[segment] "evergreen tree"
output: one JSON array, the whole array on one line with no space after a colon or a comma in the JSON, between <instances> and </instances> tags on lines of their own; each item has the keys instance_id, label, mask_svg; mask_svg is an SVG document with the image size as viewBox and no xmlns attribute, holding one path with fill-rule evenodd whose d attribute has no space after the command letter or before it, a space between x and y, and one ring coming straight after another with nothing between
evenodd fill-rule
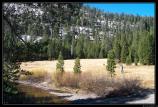
<instances>
[{"instance_id":1,"label":"evergreen tree","mask_svg":"<svg viewBox=\"0 0 158 107\"><path fill-rule=\"evenodd\" d=\"M131 47L129 47L129 54L126 59L126 63L127 65L131 65L132 63L132 57L131 52L132 54L131 50L132 52Z\"/></svg>"},{"instance_id":2,"label":"evergreen tree","mask_svg":"<svg viewBox=\"0 0 158 107\"><path fill-rule=\"evenodd\" d=\"M132 61L131 56L131 52L126 59L126 63L127 65L131 65Z\"/></svg>"},{"instance_id":3,"label":"evergreen tree","mask_svg":"<svg viewBox=\"0 0 158 107\"><path fill-rule=\"evenodd\" d=\"M103 58L104 57L103 54L104 54L103 47L101 47L99 55L99 58Z\"/></svg>"},{"instance_id":4,"label":"evergreen tree","mask_svg":"<svg viewBox=\"0 0 158 107\"><path fill-rule=\"evenodd\" d=\"M121 53L121 49L118 38L116 38L114 42L114 47L113 45L115 55L117 60L118 58L120 61Z\"/></svg>"},{"instance_id":5,"label":"evergreen tree","mask_svg":"<svg viewBox=\"0 0 158 107\"><path fill-rule=\"evenodd\" d=\"M47 52L49 60L52 60L52 52L54 51L53 48L52 44L53 46L53 44L51 40L50 40L47 48L48 48Z\"/></svg>"},{"instance_id":6,"label":"evergreen tree","mask_svg":"<svg viewBox=\"0 0 158 107\"><path fill-rule=\"evenodd\" d=\"M47 53L50 60L57 58L58 58L59 50L62 50L61 46L62 47L61 43L62 43L59 39L55 38L53 38L49 41L48 46L48 48Z\"/></svg>"},{"instance_id":7,"label":"evergreen tree","mask_svg":"<svg viewBox=\"0 0 158 107\"><path fill-rule=\"evenodd\" d=\"M135 59L138 60L138 61L136 61L137 63L139 60L138 56L138 48L139 38L139 34L136 32L134 32L133 35L133 39L131 45L131 52L132 62L135 62L135 60Z\"/></svg>"},{"instance_id":8,"label":"evergreen tree","mask_svg":"<svg viewBox=\"0 0 158 107\"><path fill-rule=\"evenodd\" d=\"M100 48L99 43L95 44L97 43L94 43L94 58L98 58L99 56L99 51L100 53L99 48Z\"/></svg>"},{"instance_id":9,"label":"evergreen tree","mask_svg":"<svg viewBox=\"0 0 158 107\"><path fill-rule=\"evenodd\" d=\"M149 37L148 32L143 32L143 34L144 34L140 40L139 45L138 51L140 63L144 65L149 64L150 64L151 53L152 51L151 50L150 41Z\"/></svg>"},{"instance_id":10,"label":"evergreen tree","mask_svg":"<svg viewBox=\"0 0 158 107\"><path fill-rule=\"evenodd\" d=\"M64 62L63 57L61 52L60 52L58 57L58 61L56 65L56 70L62 72L64 72Z\"/></svg>"},{"instance_id":11,"label":"evergreen tree","mask_svg":"<svg viewBox=\"0 0 158 107\"><path fill-rule=\"evenodd\" d=\"M124 63L125 63L128 53L127 54L128 50L126 46L123 46L121 52L121 62Z\"/></svg>"},{"instance_id":12,"label":"evergreen tree","mask_svg":"<svg viewBox=\"0 0 158 107\"><path fill-rule=\"evenodd\" d=\"M148 35L148 40L150 49L149 47L150 50L149 55L149 64L152 65L150 64L155 64L155 38L153 29L152 28Z\"/></svg>"},{"instance_id":13,"label":"evergreen tree","mask_svg":"<svg viewBox=\"0 0 158 107\"><path fill-rule=\"evenodd\" d=\"M114 57L115 59L115 56L113 50L110 50L108 53L107 65L106 68L109 72L112 78L114 76L115 72L116 65L115 61Z\"/></svg>"},{"instance_id":14,"label":"evergreen tree","mask_svg":"<svg viewBox=\"0 0 158 107\"><path fill-rule=\"evenodd\" d=\"M82 44L80 40L77 40L77 43L75 49L76 56L81 57L83 54L83 49Z\"/></svg>"},{"instance_id":15,"label":"evergreen tree","mask_svg":"<svg viewBox=\"0 0 158 107\"><path fill-rule=\"evenodd\" d=\"M134 61L135 65L137 65L139 60L137 56L135 56Z\"/></svg>"},{"instance_id":16,"label":"evergreen tree","mask_svg":"<svg viewBox=\"0 0 158 107\"><path fill-rule=\"evenodd\" d=\"M80 60L78 56L75 60L75 64L73 69L74 71L74 73L81 73L81 69Z\"/></svg>"}]
</instances>

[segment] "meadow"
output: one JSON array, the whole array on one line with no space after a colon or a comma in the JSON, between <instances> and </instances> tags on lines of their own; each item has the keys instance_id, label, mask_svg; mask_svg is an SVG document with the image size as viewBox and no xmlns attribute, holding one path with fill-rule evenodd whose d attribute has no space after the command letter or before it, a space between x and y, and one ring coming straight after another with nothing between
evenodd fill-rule
<instances>
[{"instance_id":1,"label":"meadow","mask_svg":"<svg viewBox=\"0 0 158 107\"><path fill-rule=\"evenodd\" d=\"M117 81L122 81L122 78L129 79L127 80L133 79L134 80L135 78L139 80L141 87L146 88L154 89L155 85L154 87L154 73L155 69L154 65L142 65L138 64L137 66L133 64L131 65L127 65L123 64L124 69L124 73L122 75L121 70L121 66L118 64L116 64L115 73L115 77L113 78ZM106 69L107 59L80 59L82 75L80 79L81 83L84 83L90 81L90 82L98 80L105 80L108 78L110 78L110 76L107 70ZM56 60L52 61L38 61L22 62L20 68L21 66L21 69L29 71L33 73L32 78L34 78L41 79L43 76L44 78L40 81L44 81L49 78L47 77L55 78L54 76L56 72L56 65L57 61ZM60 77L59 76L60 82L65 82L62 84L69 84L66 86L70 86L72 85L70 82L74 81L74 74L73 72L74 60L64 60L64 66L65 76L63 79ZM25 76L21 77L21 80L26 78L26 76L24 77ZM80 81L78 80L77 80L78 82ZM93 83L92 85L94 85Z\"/></svg>"}]
</instances>

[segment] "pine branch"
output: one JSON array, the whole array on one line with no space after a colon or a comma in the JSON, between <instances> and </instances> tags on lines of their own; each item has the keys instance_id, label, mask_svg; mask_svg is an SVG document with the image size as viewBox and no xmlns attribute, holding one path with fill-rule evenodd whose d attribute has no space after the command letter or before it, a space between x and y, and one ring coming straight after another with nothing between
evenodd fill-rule
<instances>
[{"instance_id":1,"label":"pine branch","mask_svg":"<svg viewBox=\"0 0 158 107\"><path fill-rule=\"evenodd\" d=\"M15 27L13 27L13 26L7 17L3 15L3 19L7 22L13 32L18 39L19 39L24 43L25 43L28 48L30 48L29 44L26 44L28 43L24 41L17 33L15 29Z\"/></svg>"}]
</instances>

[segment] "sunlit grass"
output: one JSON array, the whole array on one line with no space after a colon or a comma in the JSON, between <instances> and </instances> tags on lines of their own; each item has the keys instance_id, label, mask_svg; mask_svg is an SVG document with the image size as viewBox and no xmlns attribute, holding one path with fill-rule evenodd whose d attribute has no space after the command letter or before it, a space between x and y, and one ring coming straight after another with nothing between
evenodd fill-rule
<instances>
[{"instance_id":1,"label":"sunlit grass","mask_svg":"<svg viewBox=\"0 0 158 107\"><path fill-rule=\"evenodd\" d=\"M149 88L154 88L154 72L155 70L154 65L146 66L148 65L137 65L139 66L132 65L128 66L124 65L124 76L127 78L135 77L139 77L141 81L141 83L144 87ZM106 63L107 59L82 59L80 60L82 73L91 72L89 75L89 77L94 78L98 78L105 77L109 75L107 70L106 69ZM34 76L36 77L40 77L40 75L46 74L43 72L46 72L53 75L53 74L56 70L56 62L58 61L35 61L33 62L24 62L21 64L21 68L25 70L31 71L35 73ZM64 70L67 72L69 72L73 73L74 60L64 60ZM119 64L117 64L116 67L115 72L116 70L116 74L115 78L120 78L122 77L121 70Z\"/></svg>"},{"instance_id":2,"label":"sunlit grass","mask_svg":"<svg viewBox=\"0 0 158 107\"><path fill-rule=\"evenodd\" d=\"M45 69L38 68L34 68L28 71L32 74L30 75L22 75L20 76L20 80L29 80L32 79L30 80L42 81L43 80L44 82L45 77L46 79L47 73Z\"/></svg>"}]
</instances>

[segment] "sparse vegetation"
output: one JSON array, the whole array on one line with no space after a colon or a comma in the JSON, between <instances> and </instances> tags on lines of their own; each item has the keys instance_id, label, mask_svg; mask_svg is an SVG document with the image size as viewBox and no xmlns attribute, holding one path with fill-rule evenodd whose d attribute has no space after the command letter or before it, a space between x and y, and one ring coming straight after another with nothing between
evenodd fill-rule
<instances>
[{"instance_id":1,"label":"sparse vegetation","mask_svg":"<svg viewBox=\"0 0 158 107\"><path fill-rule=\"evenodd\" d=\"M65 72L61 74L61 73L54 72L56 73L53 73L52 79L56 86L61 87L65 86L64 87L79 88L78 83L79 85L79 80L78 75L74 74L75 73Z\"/></svg>"},{"instance_id":2,"label":"sparse vegetation","mask_svg":"<svg viewBox=\"0 0 158 107\"><path fill-rule=\"evenodd\" d=\"M62 74L65 74L60 72L55 72L51 75L53 76L51 77L54 84L54 85L58 87L59 86L61 86L62 76Z\"/></svg>"},{"instance_id":3,"label":"sparse vegetation","mask_svg":"<svg viewBox=\"0 0 158 107\"><path fill-rule=\"evenodd\" d=\"M56 78L57 79L56 82L58 82L58 86L63 87L68 87L73 88L80 89L92 92L98 95L103 97L108 96L114 96L129 95L133 93L138 91L141 87L140 80L137 78L131 78L121 79L121 77L118 81L118 78L113 80L113 81L108 77L97 77L93 78L90 76L91 74L90 72L82 73L81 73L80 77L79 77L74 74L69 72L65 72L62 76L60 75L57 76L61 78L60 79ZM76 83L77 80L77 85Z\"/></svg>"},{"instance_id":4,"label":"sparse vegetation","mask_svg":"<svg viewBox=\"0 0 158 107\"><path fill-rule=\"evenodd\" d=\"M108 93L107 97L118 96L124 96L122 95L126 96L131 95L135 93L135 95L138 91L142 91L140 90L144 88L141 86L140 78L139 80L136 76L135 78L127 78L123 80L119 79L121 80L115 80L113 84L113 90Z\"/></svg>"}]
</instances>

